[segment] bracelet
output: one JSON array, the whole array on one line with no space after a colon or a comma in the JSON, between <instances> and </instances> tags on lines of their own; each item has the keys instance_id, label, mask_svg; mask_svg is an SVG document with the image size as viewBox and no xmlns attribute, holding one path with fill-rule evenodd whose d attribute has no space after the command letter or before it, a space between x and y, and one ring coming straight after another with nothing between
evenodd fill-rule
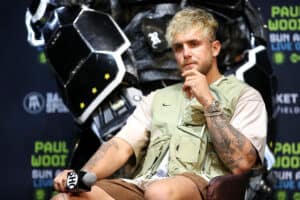
<instances>
[{"instance_id":1,"label":"bracelet","mask_svg":"<svg viewBox=\"0 0 300 200\"><path fill-rule=\"evenodd\" d=\"M217 100L213 100L213 101L207 108L204 112L204 116L208 117L212 117L222 115L222 109L220 108L220 104Z\"/></svg>"},{"instance_id":2,"label":"bracelet","mask_svg":"<svg viewBox=\"0 0 300 200\"><path fill-rule=\"evenodd\" d=\"M216 112L208 113L210 112L204 112L204 116L206 117L210 117L219 116L223 114L221 111Z\"/></svg>"}]
</instances>

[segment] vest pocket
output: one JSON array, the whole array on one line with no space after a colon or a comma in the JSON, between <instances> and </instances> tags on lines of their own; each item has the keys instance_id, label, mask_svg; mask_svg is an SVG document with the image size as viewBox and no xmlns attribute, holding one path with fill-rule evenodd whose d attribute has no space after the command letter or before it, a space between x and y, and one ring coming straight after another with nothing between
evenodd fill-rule
<instances>
[{"instance_id":1,"label":"vest pocket","mask_svg":"<svg viewBox=\"0 0 300 200\"><path fill-rule=\"evenodd\" d=\"M148 149L141 173L142 174L151 172L156 169L156 168L160 162L162 160L163 156L167 150L169 145L169 136L164 135L162 136L154 137L150 143L148 147Z\"/></svg>"},{"instance_id":2,"label":"vest pocket","mask_svg":"<svg viewBox=\"0 0 300 200\"><path fill-rule=\"evenodd\" d=\"M191 135L192 139L193 138L197 137L195 138L202 139L206 137L205 131L206 127L207 126L189 126L181 125L177 125L177 128L184 132L185 133L189 135Z\"/></svg>"},{"instance_id":3,"label":"vest pocket","mask_svg":"<svg viewBox=\"0 0 300 200\"><path fill-rule=\"evenodd\" d=\"M206 142L204 142L200 139L195 137L186 136L182 136L179 143L177 148L176 157L181 161L185 163L192 163L197 165L202 162L205 156Z\"/></svg>"},{"instance_id":4,"label":"vest pocket","mask_svg":"<svg viewBox=\"0 0 300 200\"><path fill-rule=\"evenodd\" d=\"M205 132L205 126L189 126L179 125L176 127L183 131L181 134L180 140L176 149L177 149L176 156L180 161L188 163L193 163L197 165L196 167L204 161L207 144L207 135L203 132Z\"/></svg>"}]
</instances>

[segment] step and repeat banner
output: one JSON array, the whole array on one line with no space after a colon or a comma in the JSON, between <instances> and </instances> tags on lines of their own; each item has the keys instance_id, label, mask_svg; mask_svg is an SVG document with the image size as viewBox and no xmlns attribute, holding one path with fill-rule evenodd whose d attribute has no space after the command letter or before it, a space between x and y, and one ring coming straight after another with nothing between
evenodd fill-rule
<instances>
[{"instance_id":1,"label":"step and repeat banner","mask_svg":"<svg viewBox=\"0 0 300 200\"><path fill-rule=\"evenodd\" d=\"M78 130L73 120L58 93L55 81L48 66L45 63L45 58L27 43L27 36L25 24L25 14L26 8L29 4L29 1L1 1L0 36L1 45L0 52L0 79L1 95L0 102L1 107L0 116L0 166L1 172L0 191L0 199L13 200L44 200L49 199L52 194L52 180L59 171L67 166L71 156L76 136Z\"/></svg>"},{"instance_id":2,"label":"step and repeat banner","mask_svg":"<svg viewBox=\"0 0 300 200\"><path fill-rule=\"evenodd\" d=\"M76 140L80 131L62 100L58 92L54 78L50 69L45 62L45 57L27 43L27 36L25 24L25 11L31 1L9 1L0 3L2 15L7 17L1 17L0 36L1 43L0 56L1 71L0 75L1 97L0 128L1 134L0 147L1 161L0 168L4 176L0 182L0 199L47 200L53 194L52 185L52 180L59 171L68 166ZM276 139L271 145L274 149L276 161L273 170L278 180L275 186L274 199L279 200L291 199L300 200L300 135L299 131L300 113L300 101L299 97L300 89L300 5L298 0L272 0L264 1L252 0L261 10L265 22L268 27L269 51L269 57L278 80L277 94L274 100L276 104L274 114L276 121L275 135Z\"/></svg>"},{"instance_id":3,"label":"step and repeat banner","mask_svg":"<svg viewBox=\"0 0 300 200\"><path fill-rule=\"evenodd\" d=\"M276 136L275 141L272 145L276 160L273 170L278 180L274 187L276 191L274 197L277 200L283 200L287 199L296 200L300 200L300 134L299 130L300 126L300 78L299 80L300 69L300 2L295 0L270 0L266 1L257 1L256 3L261 9L265 22L268 27L269 51L269 56L275 73L278 79L278 89L275 99L276 104L274 112L274 116L276 116Z\"/></svg>"}]
</instances>

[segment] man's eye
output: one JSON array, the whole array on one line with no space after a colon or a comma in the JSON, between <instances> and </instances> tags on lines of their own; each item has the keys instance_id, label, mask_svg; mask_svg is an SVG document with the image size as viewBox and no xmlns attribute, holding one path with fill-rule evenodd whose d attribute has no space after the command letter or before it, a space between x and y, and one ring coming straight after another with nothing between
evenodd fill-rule
<instances>
[{"instance_id":1,"label":"man's eye","mask_svg":"<svg viewBox=\"0 0 300 200\"><path fill-rule=\"evenodd\" d=\"M174 47L173 45L173 49L176 53L177 52L182 50L182 46L180 45L175 45Z\"/></svg>"},{"instance_id":2,"label":"man's eye","mask_svg":"<svg viewBox=\"0 0 300 200\"><path fill-rule=\"evenodd\" d=\"M195 41L193 41L190 43L190 47L195 47L199 46L199 42Z\"/></svg>"}]
</instances>

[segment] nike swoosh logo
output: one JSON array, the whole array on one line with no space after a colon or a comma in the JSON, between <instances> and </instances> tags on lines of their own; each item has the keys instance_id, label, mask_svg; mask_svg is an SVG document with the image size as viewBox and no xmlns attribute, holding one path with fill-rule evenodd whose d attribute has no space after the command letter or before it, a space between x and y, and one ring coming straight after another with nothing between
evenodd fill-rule
<instances>
[{"instance_id":1,"label":"nike swoosh logo","mask_svg":"<svg viewBox=\"0 0 300 200\"><path fill-rule=\"evenodd\" d=\"M169 106L171 105L167 104L163 103L162 106Z\"/></svg>"}]
</instances>

